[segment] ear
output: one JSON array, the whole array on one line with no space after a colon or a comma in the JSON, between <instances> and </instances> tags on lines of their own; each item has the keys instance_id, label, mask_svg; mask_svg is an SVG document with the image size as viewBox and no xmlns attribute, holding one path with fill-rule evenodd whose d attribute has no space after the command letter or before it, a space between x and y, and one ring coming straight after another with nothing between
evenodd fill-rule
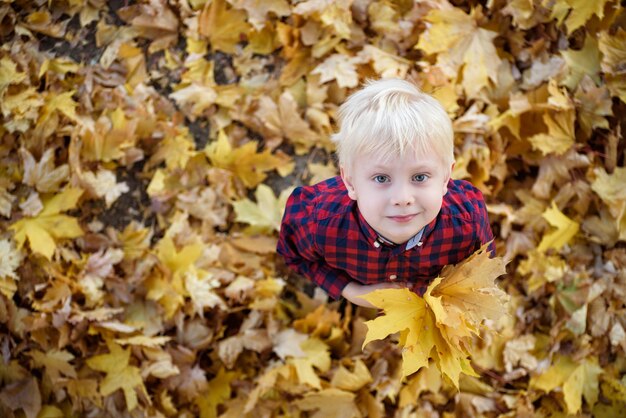
<instances>
[{"instance_id":1,"label":"ear","mask_svg":"<svg viewBox=\"0 0 626 418\"><path fill-rule=\"evenodd\" d=\"M449 170L447 174L444 179L443 188L443 195L445 195L447 193L448 189L448 184L451 178L451 175L454 168L456 162L454 161L453 161Z\"/></svg>"},{"instance_id":2,"label":"ear","mask_svg":"<svg viewBox=\"0 0 626 418\"><path fill-rule=\"evenodd\" d=\"M348 195L352 200L356 200L356 193L355 189L353 185L352 177L346 171L343 166L340 166L340 174L346 188L348 192Z\"/></svg>"}]
</instances>

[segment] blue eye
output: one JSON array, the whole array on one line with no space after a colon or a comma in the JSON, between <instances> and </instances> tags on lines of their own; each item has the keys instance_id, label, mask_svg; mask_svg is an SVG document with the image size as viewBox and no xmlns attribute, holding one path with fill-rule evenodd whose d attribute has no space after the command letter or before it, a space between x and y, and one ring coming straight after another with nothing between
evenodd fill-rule
<instances>
[{"instance_id":1,"label":"blue eye","mask_svg":"<svg viewBox=\"0 0 626 418\"><path fill-rule=\"evenodd\" d=\"M389 181L389 177L385 175L377 175L373 177L374 182L379 183L385 183Z\"/></svg>"},{"instance_id":2,"label":"blue eye","mask_svg":"<svg viewBox=\"0 0 626 418\"><path fill-rule=\"evenodd\" d=\"M413 176L413 181L421 183L427 180L428 176L424 174L418 174Z\"/></svg>"}]
</instances>

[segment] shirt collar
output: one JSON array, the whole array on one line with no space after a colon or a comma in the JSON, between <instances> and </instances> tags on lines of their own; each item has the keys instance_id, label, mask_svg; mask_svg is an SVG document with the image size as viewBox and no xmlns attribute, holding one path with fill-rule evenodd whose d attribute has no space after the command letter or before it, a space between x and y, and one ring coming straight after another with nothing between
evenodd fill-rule
<instances>
[{"instance_id":1,"label":"shirt collar","mask_svg":"<svg viewBox=\"0 0 626 418\"><path fill-rule=\"evenodd\" d=\"M358 207L355 203L355 209L357 213L358 225L365 236L369 244L379 249L380 245L396 246L398 245L379 235L367 222L360 211L359 212ZM435 219L425 226L413 237L408 241L405 250L409 250L417 246L421 246L424 240L434 228L437 221L437 216Z\"/></svg>"}]
</instances>

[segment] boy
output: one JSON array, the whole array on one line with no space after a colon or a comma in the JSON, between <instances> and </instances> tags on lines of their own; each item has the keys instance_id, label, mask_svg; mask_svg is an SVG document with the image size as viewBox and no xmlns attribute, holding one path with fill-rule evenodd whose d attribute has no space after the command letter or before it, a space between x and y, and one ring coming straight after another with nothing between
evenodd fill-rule
<instances>
[{"instance_id":1,"label":"boy","mask_svg":"<svg viewBox=\"0 0 626 418\"><path fill-rule=\"evenodd\" d=\"M409 82L397 79L387 79L368 83L364 88L351 95L339 109L338 118L340 130L331 138L336 142L341 175L314 185L295 189L288 201L282 222L277 250L284 258L289 267L313 281L335 299L340 296L357 305L373 307L360 296L377 289L406 286L421 295L445 265L458 263L493 238L482 193L466 181L449 179L454 165L452 124L446 112L435 99L423 93Z\"/></svg>"}]
</instances>

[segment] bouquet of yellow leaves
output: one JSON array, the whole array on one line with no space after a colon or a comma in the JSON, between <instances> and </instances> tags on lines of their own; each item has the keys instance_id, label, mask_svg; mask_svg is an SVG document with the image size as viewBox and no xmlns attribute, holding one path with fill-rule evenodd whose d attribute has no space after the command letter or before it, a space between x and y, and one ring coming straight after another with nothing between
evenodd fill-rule
<instances>
[{"instance_id":1,"label":"bouquet of yellow leaves","mask_svg":"<svg viewBox=\"0 0 626 418\"><path fill-rule=\"evenodd\" d=\"M505 273L505 264L501 257L490 258L485 245L479 251L455 266L446 266L438 277L430 284L422 298L408 289L391 289L377 290L362 297L382 310L382 315L375 319L366 322L368 329L363 347L373 340L382 339L399 331L399 344L402 348L403 363L402 368L403 378L428 365L431 357L441 373L447 376L454 385L458 387L460 373L477 376L469 362L472 335L478 335L485 319L496 320L507 312L508 295L496 286L495 279Z\"/></svg>"}]
</instances>

